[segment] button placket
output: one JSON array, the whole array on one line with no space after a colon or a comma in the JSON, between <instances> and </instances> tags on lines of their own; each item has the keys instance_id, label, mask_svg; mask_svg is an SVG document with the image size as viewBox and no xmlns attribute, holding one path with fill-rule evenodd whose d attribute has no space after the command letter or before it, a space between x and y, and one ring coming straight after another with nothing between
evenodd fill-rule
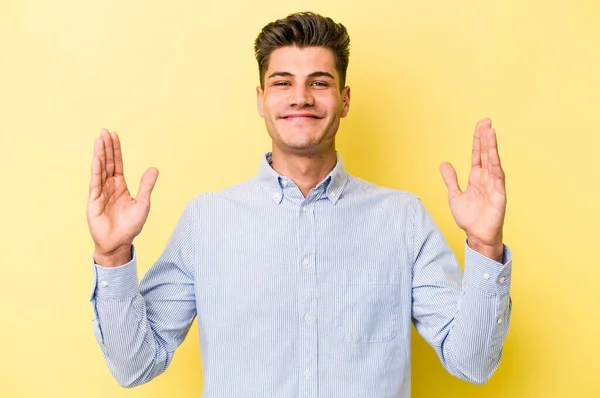
<instances>
[{"instance_id":1,"label":"button placket","mask_svg":"<svg viewBox=\"0 0 600 398\"><path fill-rule=\"evenodd\" d=\"M305 382L300 385L300 396L316 396L316 377L311 377L311 371L315 373L317 366L317 325L316 274L315 252L316 248L314 210L316 204L315 199L323 194L317 190L313 190L308 196L297 208L298 226L298 257L297 263L299 279L298 292L298 309L300 314L299 321L299 327L298 344L300 356L299 361L299 375Z\"/></svg>"}]
</instances>

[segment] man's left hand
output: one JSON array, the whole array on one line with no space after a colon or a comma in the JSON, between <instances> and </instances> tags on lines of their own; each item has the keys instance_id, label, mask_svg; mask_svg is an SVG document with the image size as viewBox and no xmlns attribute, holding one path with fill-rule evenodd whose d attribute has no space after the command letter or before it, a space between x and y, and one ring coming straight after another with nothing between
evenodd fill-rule
<instances>
[{"instance_id":1,"label":"man's left hand","mask_svg":"<svg viewBox=\"0 0 600 398\"><path fill-rule=\"evenodd\" d=\"M506 206L505 175L500 162L495 131L491 126L491 119L485 119L478 122L474 133L471 164L471 168L466 189L462 192L459 186L455 170L450 163L443 163L440 167L441 174L448 189L448 195L451 212L458 226L465 231L467 238L467 243L472 249L489 258L501 262L503 253L503 226Z\"/></svg>"}]
</instances>

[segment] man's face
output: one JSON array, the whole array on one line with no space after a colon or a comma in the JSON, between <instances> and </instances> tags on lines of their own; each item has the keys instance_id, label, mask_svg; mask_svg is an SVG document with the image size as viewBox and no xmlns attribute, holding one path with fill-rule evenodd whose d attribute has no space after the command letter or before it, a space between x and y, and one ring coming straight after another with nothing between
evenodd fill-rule
<instances>
[{"instance_id":1,"label":"man's face","mask_svg":"<svg viewBox=\"0 0 600 398\"><path fill-rule=\"evenodd\" d=\"M271 53L269 65L264 77L264 90L257 86L257 105L260 116L264 118L266 126L276 148L284 152L308 155L315 155L334 148L334 138L340 123L340 118L345 117L349 109L350 91L349 86L340 91L340 78L336 70L333 53L324 47L311 47L299 48L294 46L279 48Z\"/></svg>"}]
</instances>

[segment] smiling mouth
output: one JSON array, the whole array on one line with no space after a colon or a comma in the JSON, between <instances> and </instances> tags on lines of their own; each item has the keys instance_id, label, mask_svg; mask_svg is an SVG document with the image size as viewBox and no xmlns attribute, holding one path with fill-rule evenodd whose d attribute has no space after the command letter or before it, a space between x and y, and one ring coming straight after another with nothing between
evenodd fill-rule
<instances>
[{"instance_id":1,"label":"smiling mouth","mask_svg":"<svg viewBox=\"0 0 600 398\"><path fill-rule=\"evenodd\" d=\"M288 120L307 119L316 119L314 120L320 119L320 117L313 115L292 115L290 116L285 116L281 117L281 119Z\"/></svg>"}]
</instances>

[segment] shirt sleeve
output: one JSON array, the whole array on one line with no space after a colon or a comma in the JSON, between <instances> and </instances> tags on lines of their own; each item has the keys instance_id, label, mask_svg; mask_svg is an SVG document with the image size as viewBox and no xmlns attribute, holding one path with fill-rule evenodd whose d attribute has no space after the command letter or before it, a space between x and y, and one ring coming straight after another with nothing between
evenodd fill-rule
<instances>
[{"instance_id":1,"label":"shirt sleeve","mask_svg":"<svg viewBox=\"0 0 600 398\"><path fill-rule=\"evenodd\" d=\"M436 351L444 367L452 374L466 381L476 384L482 384L488 381L498 367L502 355L503 347L510 323L512 304L510 293L512 262L512 254L508 247L504 246L503 261L499 263L474 251L465 243L465 256L464 275L461 270L455 256L438 228L420 200L417 200L414 213L413 234L413 322L418 332Z\"/></svg>"},{"instance_id":2,"label":"shirt sleeve","mask_svg":"<svg viewBox=\"0 0 600 398\"><path fill-rule=\"evenodd\" d=\"M197 237L192 207L189 202L180 218L163 253L150 269L138 286L136 249L132 248L133 256L129 263L113 268L105 268L93 262L94 281L90 299L94 313L94 333L105 360L112 374L119 384L124 387L132 387L148 382L165 371L172 360L175 350L183 341L196 315L194 284L195 240Z\"/></svg>"}]
</instances>

